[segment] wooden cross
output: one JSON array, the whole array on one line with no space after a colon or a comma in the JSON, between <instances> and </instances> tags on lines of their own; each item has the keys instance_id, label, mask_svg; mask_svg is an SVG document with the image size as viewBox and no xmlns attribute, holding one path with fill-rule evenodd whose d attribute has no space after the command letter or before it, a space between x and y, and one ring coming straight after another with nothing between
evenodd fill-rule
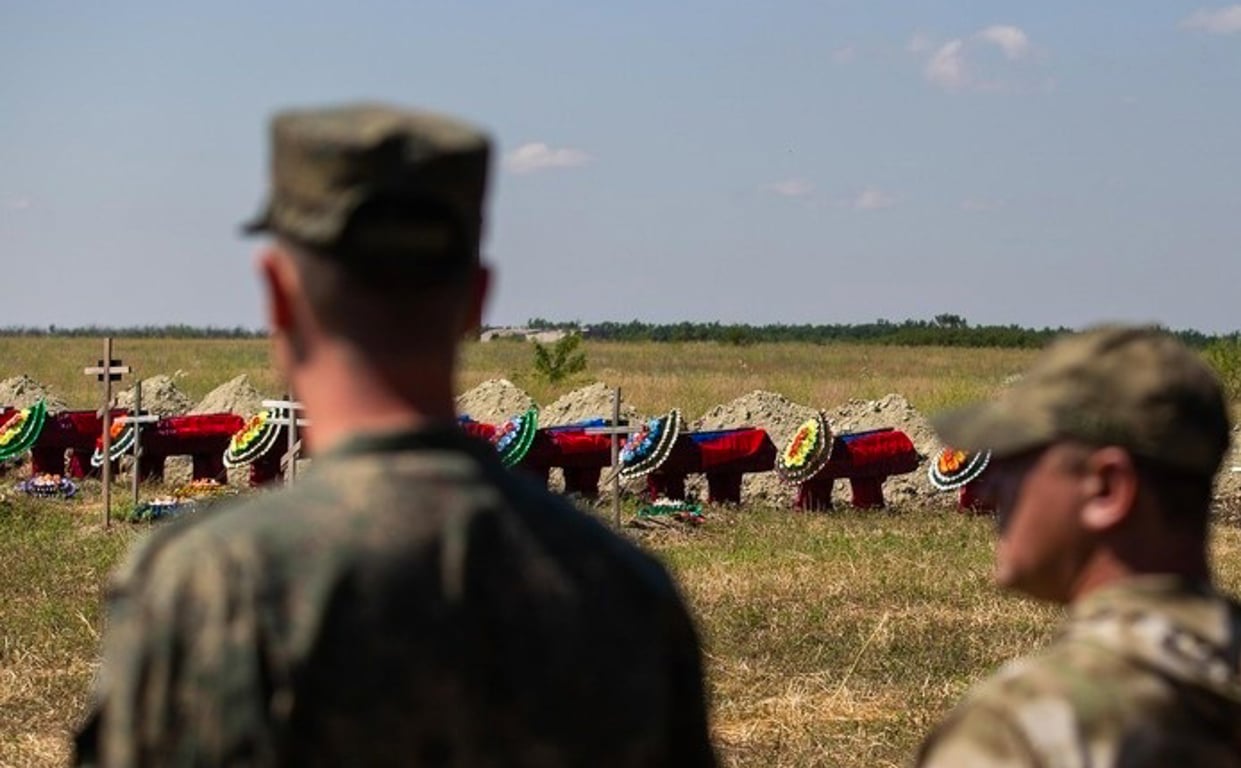
<instances>
[{"instance_id":1,"label":"wooden cross","mask_svg":"<svg viewBox=\"0 0 1241 768\"><path fill-rule=\"evenodd\" d=\"M97 365L83 369L86 375L95 375L103 385L102 418L102 436L104 461L102 474L103 492L103 519L105 528L110 527L110 500L111 462L106 459L110 453L111 441L110 431L111 425L110 409L111 393L111 382L120 380L122 374L130 373L130 368L121 364L121 360L112 358L112 338L107 336L104 340L103 358L97 361Z\"/></svg>"},{"instance_id":2,"label":"wooden cross","mask_svg":"<svg viewBox=\"0 0 1241 768\"><path fill-rule=\"evenodd\" d=\"M305 408L301 402L285 398L281 400L262 400L262 405L267 408L283 409L283 415L277 415L272 419L272 423L278 426L288 426L288 434L287 450L280 460L281 469L285 471L286 484L292 484L296 475L296 459L301 450L302 442L297 433L298 427L310 426L311 420L295 417L296 412Z\"/></svg>"},{"instance_id":3,"label":"wooden cross","mask_svg":"<svg viewBox=\"0 0 1241 768\"><path fill-rule=\"evenodd\" d=\"M628 435L641 430L641 425L630 426L620 424L621 391L619 387L614 390L611 426L603 427L591 427L584 430L588 434L596 434L607 435L611 436L611 462L609 479L612 485L612 502L614 526L620 528L620 497L619 436Z\"/></svg>"}]
</instances>

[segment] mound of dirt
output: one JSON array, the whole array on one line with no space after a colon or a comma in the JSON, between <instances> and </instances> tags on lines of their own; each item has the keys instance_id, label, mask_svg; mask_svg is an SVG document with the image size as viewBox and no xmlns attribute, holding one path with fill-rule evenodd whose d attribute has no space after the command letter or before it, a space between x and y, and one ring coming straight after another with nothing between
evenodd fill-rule
<instances>
[{"instance_id":1,"label":"mound of dirt","mask_svg":"<svg viewBox=\"0 0 1241 768\"><path fill-rule=\"evenodd\" d=\"M541 426L557 426L571 424L598 418L610 419L613 411L613 390L600 381L573 391L564 395L551 404L541 409L539 420ZM621 418L631 422L637 419L637 413L634 407L622 401L621 410Z\"/></svg>"},{"instance_id":2,"label":"mound of dirt","mask_svg":"<svg viewBox=\"0 0 1241 768\"><path fill-rule=\"evenodd\" d=\"M51 392L47 387L25 375L20 375L0 381L0 407L7 406L18 408L25 408L33 405L41 399L45 401L49 412L56 412L66 410L66 403Z\"/></svg>"},{"instance_id":3,"label":"mound of dirt","mask_svg":"<svg viewBox=\"0 0 1241 768\"><path fill-rule=\"evenodd\" d=\"M492 379L483 382L455 399L458 414L467 415L476 421L495 424L500 424L515 415L521 413L535 405L531 397L508 379Z\"/></svg>"},{"instance_id":4,"label":"mound of dirt","mask_svg":"<svg viewBox=\"0 0 1241 768\"><path fill-rule=\"evenodd\" d=\"M251 384L248 375L241 374L211 391L196 405L188 412L192 414L230 413L249 418L263 409L262 402L264 398Z\"/></svg>"},{"instance_id":5,"label":"mound of dirt","mask_svg":"<svg viewBox=\"0 0 1241 768\"><path fill-rule=\"evenodd\" d=\"M188 397L177 387L171 377L161 374L141 381L141 410L163 416L181 415L187 412L192 404ZM117 394L114 400L114 407L128 409L133 407L135 391L132 387Z\"/></svg>"},{"instance_id":6,"label":"mound of dirt","mask_svg":"<svg viewBox=\"0 0 1241 768\"><path fill-rule=\"evenodd\" d=\"M913 472L889 478L884 485L885 500L892 505L916 504L920 505L955 506L957 498L955 493L941 492L931 486L926 476L926 458L935 456L943 449L929 421L900 394L890 394L873 401L851 400L828 413L834 432L838 434L888 427L896 428L908 435L923 460ZM848 481L838 481L833 495L837 500L847 502L849 495Z\"/></svg>"},{"instance_id":7,"label":"mound of dirt","mask_svg":"<svg viewBox=\"0 0 1241 768\"><path fill-rule=\"evenodd\" d=\"M755 390L728 403L716 406L690 425L693 431L698 431L744 427L758 427L765 430L777 446L782 445L790 439L802 423L815 415L816 411L811 407L794 403L780 394L762 390Z\"/></svg>"}]
</instances>

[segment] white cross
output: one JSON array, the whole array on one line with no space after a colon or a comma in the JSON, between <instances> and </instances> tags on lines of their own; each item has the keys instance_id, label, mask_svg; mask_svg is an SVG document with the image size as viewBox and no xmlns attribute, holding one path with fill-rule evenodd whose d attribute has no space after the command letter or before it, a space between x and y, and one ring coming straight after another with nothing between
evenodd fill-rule
<instances>
[{"instance_id":1,"label":"white cross","mask_svg":"<svg viewBox=\"0 0 1241 768\"><path fill-rule=\"evenodd\" d=\"M304 410L304 406L301 402L292 400L263 400L262 405L267 408L282 409L287 415L277 415L272 420L273 424L288 427L288 442L286 452L280 460L282 471L287 469L286 482L291 484L296 477L296 458L302 447L301 439L297 434L297 428L311 426L311 420L294 416L296 411Z\"/></svg>"}]
</instances>

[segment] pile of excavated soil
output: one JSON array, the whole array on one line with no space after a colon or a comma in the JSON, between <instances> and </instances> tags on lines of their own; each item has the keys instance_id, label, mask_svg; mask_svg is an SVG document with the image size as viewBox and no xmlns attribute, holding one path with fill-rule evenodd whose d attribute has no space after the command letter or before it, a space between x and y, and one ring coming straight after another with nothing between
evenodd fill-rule
<instances>
[{"instance_id":1,"label":"pile of excavated soil","mask_svg":"<svg viewBox=\"0 0 1241 768\"><path fill-rule=\"evenodd\" d=\"M492 379L483 382L455 399L458 414L467 415L475 421L494 424L500 424L515 415L522 413L535 405L531 397L508 379Z\"/></svg>"},{"instance_id":2,"label":"pile of excavated soil","mask_svg":"<svg viewBox=\"0 0 1241 768\"><path fill-rule=\"evenodd\" d=\"M756 427L765 429L778 451L791 439L801 424L815 415L816 409L792 402L780 394L761 390L755 390L728 403L716 406L690 425L692 432L743 427ZM772 471L745 475L742 488L742 503L765 503L780 506L790 506L797 490L783 481ZM700 475L687 478L687 493L692 490L702 499L706 499L705 477Z\"/></svg>"},{"instance_id":3,"label":"pile of excavated soil","mask_svg":"<svg viewBox=\"0 0 1241 768\"><path fill-rule=\"evenodd\" d=\"M613 412L613 390L600 381L573 391L564 395L551 404L540 409L539 426L560 426L599 418L610 419ZM637 413L634 407L622 401L621 408L621 418L631 422L637 419Z\"/></svg>"},{"instance_id":4,"label":"pile of excavated soil","mask_svg":"<svg viewBox=\"0 0 1241 768\"><path fill-rule=\"evenodd\" d=\"M916 450L923 460L913 472L889 478L884 484L884 495L888 503L894 505L916 504L921 505L956 506L957 493L939 491L931 486L926 475L926 459L937 456L942 447L929 421L900 394L888 394L878 400L869 401L851 400L827 413L834 432L840 434L889 427L902 431L910 438ZM850 493L847 481L838 481L833 494L838 502L847 502Z\"/></svg>"},{"instance_id":5,"label":"pile of excavated soil","mask_svg":"<svg viewBox=\"0 0 1241 768\"><path fill-rule=\"evenodd\" d=\"M161 374L141 381L141 409L146 412L164 416L183 415L192 407L192 402L175 384L171 377ZM116 394L113 407L127 409L133 408L135 392L133 387Z\"/></svg>"},{"instance_id":6,"label":"pile of excavated soil","mask_svg":"<svg viewBox=\"0 0 1241 768\"><path fill-rule=\"evenodd\" d=\"M262 401L264 397L254 388L246 374L241 374L211 391L196 405L188 412L192 414L231 413L248 418L263 410Z\"/></svg>"},{"instance_id":7,"label":"pile of excavated soil","mask_svg":"<svg viewBox=\"0 0 1241 768\"><path fill-rule=\"evenodd\" d=\"M18 408L26 408L32 406L41 399L45 401L48 412L56 412L66 410L66 403L51 392L47 387L25 375L21 375L0 381L0 408L7 406Z\"/></svg>"}]
</instances>

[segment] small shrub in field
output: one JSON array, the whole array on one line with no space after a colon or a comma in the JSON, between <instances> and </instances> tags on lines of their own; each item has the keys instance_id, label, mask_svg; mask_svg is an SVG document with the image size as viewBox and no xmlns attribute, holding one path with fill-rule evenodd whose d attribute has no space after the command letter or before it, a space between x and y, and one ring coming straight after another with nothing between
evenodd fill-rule
<instances>
[{"instance_id":1,"label":"small shrub in field","mask_svg":"<svg viewBox=\"0 0 1241 768\"><path fill-rule=\"evenodd\" d=\"M1218 375L1230 400L1241 400L1241 338L1233 337L1215 341L1208 345L1203 352L1204 357Z\"/></svg>"},{"instance_id":2,"label":"small shrub in field","mask_svg":"<svg viewBox=\"0 0 1241 768\"><path fill-rule=\"evenodd\" d=\"M534 341L534 370L536 375L553 384L557 383L570 376L584 370L587 362L585 352L578 349L582 338L577 334L569 334L548 346Z\"/></svg>"}]
</instances>

